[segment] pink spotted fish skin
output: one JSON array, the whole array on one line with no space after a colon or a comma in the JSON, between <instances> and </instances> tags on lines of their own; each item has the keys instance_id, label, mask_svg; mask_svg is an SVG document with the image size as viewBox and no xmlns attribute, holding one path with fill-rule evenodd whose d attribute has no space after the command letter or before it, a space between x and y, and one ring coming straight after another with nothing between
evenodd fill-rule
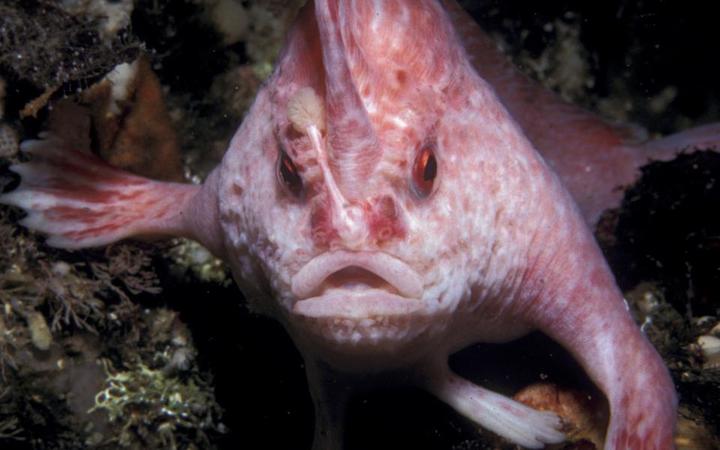
<instances>
[{"instance_id":1,"label":"pink spotted fish skin","mask_svg":"<svg viewBox=\"0 0 720 450\"><path fill-rule=\"evenodd\" d=\"M304 356L316 411L315 449L341 449L343 394L326 379L349 374L399 371L478 424L530 449L563 441L561 421L551 413L538 412L460 378L447 367L447 356L476 342L506 342L537 329L559 342L575 357L606 396L612 410L604 449L660 450L673 448L676 400L673 386L665 365L630 317L620 292L588 228L598 210L613 204L614 196L595 197L572 179L573 166L553 149L553 135L533 127L532 112L516 118L508 112L533 106L512 96L513 76L503 73L494 87L478 74L487 71L489 80L499 59L467 56L483 34L469 27L456 3L425 0L350 1L316 0L302 9L272 76L262 88L221 163L200 188L128 178L137 186L144 186L142 206L121 195L124 174L119 171L90 198L63 188L67 174L51 172L60 143L51 139L25 144L37 159L18 168L24 183L0 201L26 208L34 219L27 225L50 234L55 245L69 247L98 245L135 235L180 235L197 239L230 264L235 279L255 309L282 322ZM420 155L430 150L438 167L429 192L419 187L412 173ZM289 111L302 91L323 112L300 125ZM617 155L630 155L634 149L617 135L608 146L624 148ZM289 185L281 169L290 161L300 181ZM175 212L153 198L177 198ZM115 216L124 208L135 215L120 224ZM617 156L618 164L629 161L637 168L635 157ZM559 179L536 148L561 172ZM565 121L570 134L579 138L572 121ZM604 141L596 139L586 148L599 149ZM561 121L567 109L552 109ZM87 189L94 180L77 178ZM596 159L580 155L589 166ZM39 165L50 175L38 176ZM617 186L602 186L607 193Z\"/></svg>"},{"instance_id":2,"label":"pink spotted fish skin","mask_svg":"<svg viewBox=\"0 0 720 450\"><path fill-rule=\"evenodd\" d=\"M568 102L518 71L507 57L499 51L498 44L453 0L443 2L473 65L479 75L493 86L498 97L543 157L557 174L578 205L587 223L593 228L604 211L619 207L624 194L622 187L630 186L639 179L640 168L651 161L667 161L675 158L679 151L692 152L698 149L720 149L720 124L714 123L698 126L659 140L643 141L645 133L637 127L605 121L598 116Z\"/></svg>"}]
</instances>

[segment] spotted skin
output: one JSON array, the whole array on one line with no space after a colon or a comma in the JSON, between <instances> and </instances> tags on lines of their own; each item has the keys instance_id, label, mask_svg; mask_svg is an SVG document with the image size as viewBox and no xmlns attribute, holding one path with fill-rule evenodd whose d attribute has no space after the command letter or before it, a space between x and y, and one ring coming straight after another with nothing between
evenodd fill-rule
<instances>
[{"instance_id":1,"label":"spotted skin","mask_svg":"<svg viewBox=\"0 0 720 450\"><path fill-rule=\"evenodd\" d=\"M112 169L86 154L81 169L42 155L61 153L75 159L75 153L53 137L25 145L37 158L16 168L24 178L19 190L1 197L0 202L21 206L30 212L30 227L49 234L51 244L66 247L99 245L138 234L187 236L198 240L226 261L253 309L281 321L304 356L316 413L314 449L341 449L345 397L357 374L400 373L480 425L527 449L563 441L561 420L551 413L539 412L460 378L447 367L448 355L476 342L506 342L538 329L566 347L609 400L611 414L604 449L663 450L671 448L677 406L673 385L663 362L630 317L621 294L589 230L599 210L613 203L605 194L626 179L592 177L590 188L574 181L578 165L598 171L630 163L628 179L637 168L635 152L653 149L667 156L694 142L713 143L717 125L634 148L623 131L552 97L512 71L483 34L452 1L412 0L315 0L301 10L272 76L263 86L222 161L201 187L152 182ZM75 173L85 176L83 194L72 184ZM57 179L45 174L61 166L67 175ZM527 101L531 93L542 101Z\"/></svg>"},{"instance_id":2,"label":"spotted skin","mask_svg":"<svg viewBox=\"0 0 720 450\"><path fill-rule=\"evenodd\" d=\"M643 141L644 135L637 127L611 123L590 112L571 104L521 73L499 49L497 43L453 0L443 0L444 5L468 54L468 58L480 76L492 85L498 97L543 157L558 175L577 203L586 221L591 227L595 226L603 211L619 207L623 197L623 188L634 184L640 177L640 168L651 161L673 159L680 150L691 152L697 149L720 149L720 124L715 123L693 128L664 139Z\"/></svg>"}]
</instances>

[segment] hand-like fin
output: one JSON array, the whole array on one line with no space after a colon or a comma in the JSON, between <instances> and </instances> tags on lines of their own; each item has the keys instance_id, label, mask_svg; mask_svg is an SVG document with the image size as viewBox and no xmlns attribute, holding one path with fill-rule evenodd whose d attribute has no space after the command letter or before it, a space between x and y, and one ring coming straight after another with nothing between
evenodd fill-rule
<instances>
[{"instance_id":1,"label":"hand-like fin","mask_svg":"<svg viewBox=\"0 0 720 450\"><path fill-rule=\"evenodd\" d=\"M529 448L542 448L547 444L564 442L566 436L561 432L562 420L555 413L539 411L511 399L478 386L453 374L444 362L434 364L428 368L426 380L428 390L457 411L487 429L519 445Z\"/></svg>"},{"instance_id":2,"label":"hand-like fin","mask_svg":"<svg viewBox=\"0 0 720 450\"><path fill-rule=\"evenodd\" d=\"M673 433L675 428L677 400L672 379L662 359L629 314L627 305L598 247L580 223L567 221L558 228L546 231L539 239L545 245L533 259L535 263L526 272L520 292L534 292L514 304L520 315L518 320L529 323L567 349L582 366L599 389L605 394L610 406L610 420L606 435L605 450L668 450L673 448Z\"/></svg>"},{"instance_id":3,"label":"hand-like fin","mask_svg":"<svg viewBox=\"0 0 720 450\"><path fill-rule=\"evenodd\" d=\"M132 236L161 236L176 235L185 236L191 234L184 216L188 202L201 189L198 185L158 182L137 176L112 167L94 155L69 148L61 140L48 135L45 139L25 141L20 148L32 157L30 162L15 165L10 168L22 177L20 185L13 191L0 196L0 203L14 205L24 209L29 214L20 223L25 226L48 235L47 244L63 248L77 248L99 246Z\"/></svg>"}]
</instances>

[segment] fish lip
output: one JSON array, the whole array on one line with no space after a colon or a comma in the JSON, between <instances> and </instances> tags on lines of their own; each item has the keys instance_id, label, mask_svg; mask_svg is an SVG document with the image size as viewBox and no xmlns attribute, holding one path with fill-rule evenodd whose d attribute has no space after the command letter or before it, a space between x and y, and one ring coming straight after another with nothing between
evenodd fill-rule
<instances>
[{"instance_id":1,"label":"fish lip","mask_svg":"<svg viewBox=\"0 0 720 450\"><path fill-rule=\"evenodd\" d=\"M367 291L359 292L345 293L340 290L332 290L319 296L313 297L299 301L295 304L292 310L294 314L310 319L329 319L333 320L340 319L349 319L353 320L389 318L418 314L422 314L425 310L422 302L397 295L381 289L368 289Z\"/></svg>"},{"instance_id":2,"label":"fish lip","mask_svg":"<svg viewBox=\"0 0 720 450\"><path fill-rule=\"evenodd\" d=\"M372 273L386 282L397 291L396 297L403 297L407 299L420 299L423 292L423 283L419 274L407 264L399 259L383 252L356 252L340 250L320 254L309 261L291 278L291 290L293 294L300 302L313 298L318 298L317 294L323 283L332 275L350 267L358 267Z\"/></svg>"}]
</instances>

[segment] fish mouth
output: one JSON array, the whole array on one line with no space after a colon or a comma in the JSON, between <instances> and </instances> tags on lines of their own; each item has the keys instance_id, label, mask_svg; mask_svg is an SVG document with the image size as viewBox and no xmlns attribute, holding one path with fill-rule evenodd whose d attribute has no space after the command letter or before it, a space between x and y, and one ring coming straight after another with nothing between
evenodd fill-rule
<instances>
[{"instance_id":1,"label":"fish mouth","mask_svg":"<svg viewBox=\"0 0 720 450\"><path fill-rule=\"evenodd\" d=\"M420 298L423 292L423 284L419 274L403 261L382 252L360 252L336 251L322 254L312 259L293 276L291 283L291 289L297 300L293 306L293 312L299 315L318 318L367 318L385 316L405 315L422 309Z\"/></svg>"}]
</instances>

